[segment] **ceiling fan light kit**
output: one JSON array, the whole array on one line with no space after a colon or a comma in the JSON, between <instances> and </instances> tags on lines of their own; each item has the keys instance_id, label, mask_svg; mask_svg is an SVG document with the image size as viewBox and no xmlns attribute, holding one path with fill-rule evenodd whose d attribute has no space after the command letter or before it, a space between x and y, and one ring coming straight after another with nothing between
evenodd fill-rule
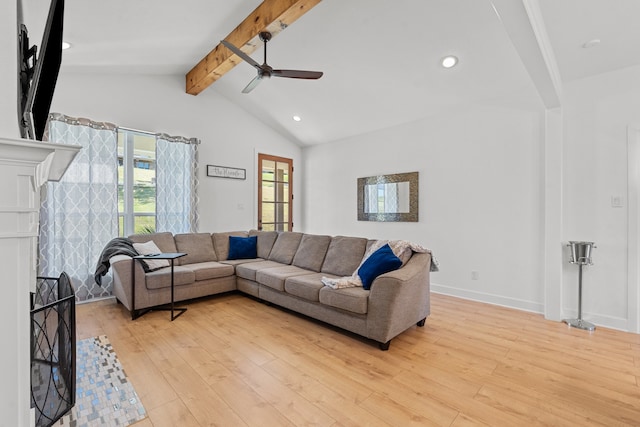
<instances>
[{"instance_id":1,"label":"ceiling fan light kit","mask_svg":"<svg viewBox=\"0 0 640 427\"><path fill-rule=\"evenodd\" d=\"M258 63L236 46L225 40L221 40L221 43L239 57L257 69L257 75L241 92L248 93L252 91L264 78L277 77L304 79L311 79L313 80L321 78L324 73L316 71L290 70L286 70L274 69L267 64L267 43L271 40L272 36L270 32L263 32L259 33L259 38L264 44L264 61L262 65Z\"/></svg>"}]
</instances>

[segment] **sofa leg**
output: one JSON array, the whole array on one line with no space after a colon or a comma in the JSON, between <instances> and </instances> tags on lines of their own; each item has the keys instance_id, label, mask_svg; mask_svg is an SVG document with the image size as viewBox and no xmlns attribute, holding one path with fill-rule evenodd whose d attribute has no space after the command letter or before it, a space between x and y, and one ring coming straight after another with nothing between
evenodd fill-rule
<instances>
[{"instance_id":1,"label":"sofa leg","mask_svg":"<svg viewBox=\"0 0 640 427\"><path fill-rule=\"evenodd\" d=\"M424 327L426 319L427 318L423 318L423 319L418 322L417 321L417 326L420 327Z\"/></svg>"},{"instance_id":2,"label":"sofa leg","mask_svg":"<svg viewBox=\"0 0 640 427\"><path fill-rule=\"evenodd\" d=\"M391 340L388 341L384 343L380 342L379 345L380 350L385 351L387 351L389 348Z\"/></svg>"}]
</instances>

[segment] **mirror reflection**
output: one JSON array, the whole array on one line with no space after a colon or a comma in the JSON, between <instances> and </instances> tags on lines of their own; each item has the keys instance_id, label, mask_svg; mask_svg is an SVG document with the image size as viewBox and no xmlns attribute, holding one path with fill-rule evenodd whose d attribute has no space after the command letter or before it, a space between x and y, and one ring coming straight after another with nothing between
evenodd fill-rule
<instances>
[{"instance_id":1,"label":"mirror reflection","mask_svg":"<svg viewBox=\"0 0 640 427\"><path fill-rule=\"evenodd\" d=\"M418 172L374 176L363 178L358 178L358 220L367 221L397 221L418 222Z\"/></svg>"},{"instance_id":2,"label":"mirror reflection","mask_svg":"<svg viewBox=\"0 0 640 427\"><path fill-rule=\"evenodd\" d=\"M365 185L364 192L364 213L409 213L410 204L409 201L409 182L404 182L395 183L382 183Z\"/></svg>"}]
</instances>

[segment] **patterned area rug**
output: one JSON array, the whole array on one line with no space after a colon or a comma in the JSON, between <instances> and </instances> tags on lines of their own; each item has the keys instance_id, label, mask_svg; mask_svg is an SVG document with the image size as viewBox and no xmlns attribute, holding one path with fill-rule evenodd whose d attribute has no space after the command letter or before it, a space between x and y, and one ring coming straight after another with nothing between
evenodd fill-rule
<instances>
[{"instance_id":1,"label":"patterned area rug","mask_svg":"<svg viewBox=\"0 0 640 427\"><path fill-rule=\"evenodd\" d=\"M76 389L76 403L71 412L60 419L54 426L86 427L103 426L127 426L146 417L145 410L127 377L107 337L105 335L78 341L76 345L76 376L77 380Z\"/></svg>"}]
</instances>

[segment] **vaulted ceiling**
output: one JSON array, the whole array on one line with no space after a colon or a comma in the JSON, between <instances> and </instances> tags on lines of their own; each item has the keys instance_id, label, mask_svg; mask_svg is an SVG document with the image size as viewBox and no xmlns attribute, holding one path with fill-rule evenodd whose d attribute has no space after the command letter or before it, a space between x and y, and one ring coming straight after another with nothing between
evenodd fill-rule
<instances>
[{"instance_id":1,"label":"vaulted ceiling","mask_svg":"<svg viewBox=\"0 0 640 427\"><path fill-rule=\"evenodd\" d=\"M501 98L521 94L525 103L549 105L555 95L561 97L561 85L569 81L640 64L640 0L323 0L273 39L269 45L269 64L276 68L319 70L326 74L319 80L272 79L263 83L248 95L240 92L256 74L255 69L246 63L239 63L197 96L225 97L276 130L305 145L328 142L419 119L444 110L480 103L500 102ZM261 0L128 0L92 1L66 0L65 37L74 47L64 52L63 72L169 74L183 77L260 4ZM27 22L43 21L49 0L23 0ZM459 57L459 64L450 70L440 67L440 61L446 54ZM258 48L252 57L262 64L262 50ZM596 39L601 42L584 49L583 44ZM292 121L293 114L303 118L300 122ZM555 65L558 82L553 82ZM38 40L36 33L32 33L32 41ZM552 94L545 99L544 90Z\"/></svg>"}]
</instances>

